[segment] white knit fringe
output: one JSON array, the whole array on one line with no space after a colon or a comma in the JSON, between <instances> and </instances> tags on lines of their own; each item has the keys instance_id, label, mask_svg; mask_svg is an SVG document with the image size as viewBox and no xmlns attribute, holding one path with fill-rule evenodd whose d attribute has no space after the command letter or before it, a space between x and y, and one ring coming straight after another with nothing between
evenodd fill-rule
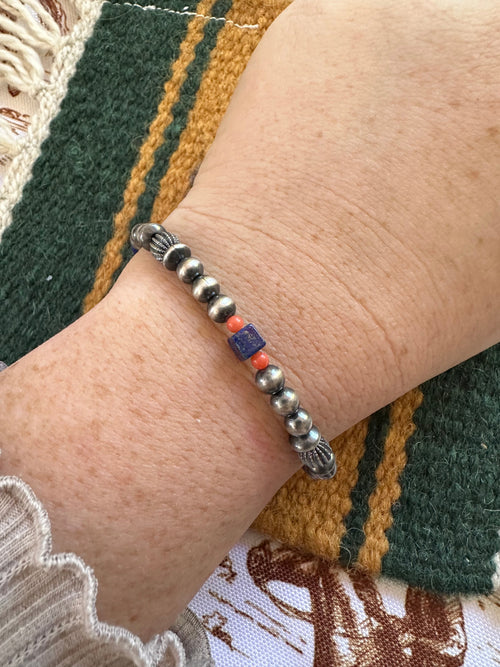
<instances>
[{"instance_id":1,"label":"white knit fringe","mask_svg":"<svg viewBox=\"0 0 500 667\"><path fill-rule=\"evenodd\" d=\"M492 578L493 590L500 590L500 552L497 552L493 558L493 562L495 566L495 571ZM500 537L500 529L498 533Z\"/></svg>"},{"instance_id":2,"label":"white knit fringe","mask_svg":"<svg viewBox=\"0 0 500 667\"><path fill-rule=\"evenodd\" d=\"M61 35L57 24L49 13L38 0L2 0L2 8L6 13L0 13L0 80L23 92L34 95L43 83L45 76L42 56L50 53L55 54L60 48Z\"/></svg>"},{"instance_id":3,"label":"white knit fringe","mask_svg":"<svg viewBox=\"0 0 500 667\"><path fill-rule=\"evenodd\" d=\"M68 83L83 52L85 43L91 34L104 0L72 0L80 16L69 35L61 35L59 27L38 0L1 0L1 7L17 21L0 14L0 84L8 84L32 96L38 103L38 110L33 116L25 136L14 140L4 122L0 123L0 152L13 157L0 189L0 238L11 222L12 209L19 199L25 184L30 179L32 167L40 152L40 146L48 134L50 121L55 116L66 93ZM52 68L48 74L44 71L41 58L48 54L53 54Z\"/></svg>"}]
</instances>

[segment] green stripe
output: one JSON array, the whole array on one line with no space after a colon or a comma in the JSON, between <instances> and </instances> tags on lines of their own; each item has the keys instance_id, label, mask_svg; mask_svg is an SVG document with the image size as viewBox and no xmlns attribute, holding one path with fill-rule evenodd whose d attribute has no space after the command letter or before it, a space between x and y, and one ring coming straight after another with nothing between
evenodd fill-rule
<instances>
[{"instance_id":1,"label":"green stripe","mask_svg":"<svg viewBox=\"0 0 500 667\"><path fill-rule=\"evenodd\" d=\"M386 406L371 416L368 427L368 431L365 443L365 453L358 466L358 480L351 494L352 508L345 520L346 531L340 546L340 559L347 566L351 565L356 561L359 550L364 540L363 526L369 515L368 499L376 486L376 470L383 457L385 442L389 426L390 414L390 406Z\"/></svg>"},{"instance_id":2,"label":"green stripe","mask_svg":"<svg viewBox=\"0 0 500 667\"><path fill-rule=\"evenodd\" d=\"M171 157L178 147L181 135L187 125L190 113L195 103L202 76L209 62L211 53L216 45L219 32L224 25L224 21L207 21L204 30L204 37L196 46L194 59L187 68L187 77L181 89L179 100L172 108L172 121L164 132L165 141L156 152L154 156L154 165L145 178L146 188L139 200L136 215L131 223L131 227L138 222L149 220L155 199L158 194L161 180L167 171ZM224 17L232 4L232 0L219 0L213 7L212 13L213 17ZM128 245L124 250L124 258L128 261L133 253Z\"/></svg>"},{"instance_id":3,"label":"green stripe","mask_svg":"<svg viewBox=\"0 0 500 667\"><path fill-rule=\"evenodd\" d=\"M165 80L170 74L191 17L156 11L135 10L131 7L106 3L73 77L59 113L51 125L49 138L44 142L41 155L34 166L32 179L25 188L20 202L13 211L13 222L4 234L0 249L0 359L11 363L67 326L79 316L83 299L92 287L103 247L112 234L114 213L121 208L123 192L148 127L155 115ZM183 0L169 4L179 11L188 4Z\"/></svg>"},{"instance_id":4,"label":"green stripe","mask_svg":"<svg viewBox=\"0 0 500 667\"><path fill-rule=\"evenodd\" d=\"M500 519L500 344L422 385L424 401L413 417L418 429L408 442L408 462L401 478L402 490L400 501L394 509L394 524L387 534L391 548L382 561L382 571L387 575L405 579L409 583L448 593L463 592L485 593L491 590L494 567L492 557L500 548L498 532Z\"/></svg>"}]
</instances>

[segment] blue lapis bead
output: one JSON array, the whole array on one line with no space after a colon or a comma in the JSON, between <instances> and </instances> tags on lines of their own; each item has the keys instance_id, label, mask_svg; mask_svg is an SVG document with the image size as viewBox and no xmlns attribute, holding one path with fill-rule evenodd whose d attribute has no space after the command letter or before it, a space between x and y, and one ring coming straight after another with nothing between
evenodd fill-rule
<instances>
[{"instance_id":1,"label":"blue lapis bead","mask_svg":"<svg viewBox=\"0 0 500 667\"><path fill-rule=\"evenodd\" d=\"M241 361L248 359L265 346L266 342L258 332L252 323L246 325L228 339L228 343L238 359Z\"/></svg>"}]
</instances>

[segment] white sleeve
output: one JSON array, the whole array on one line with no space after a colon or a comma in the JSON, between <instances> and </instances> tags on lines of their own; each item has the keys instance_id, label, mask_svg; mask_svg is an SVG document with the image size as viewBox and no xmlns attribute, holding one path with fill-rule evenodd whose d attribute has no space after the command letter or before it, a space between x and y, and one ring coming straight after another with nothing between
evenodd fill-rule
<instances>
[{"instance_id":1,"label":"white sleeve","mask_svg":"<svg viewBox=\"0 0 500 667\"><path fill-rule=\"evenodd\" d=\"M79 558L72 554L51 555L51 536L48 516L30 488L17 477L0 477L0 665L48 667L108 667L186 667L203 664L189 655L191 647L186 651L180 637L186 634L189 618L177 619L176 624L185 628L179 635L170 630L156 636L147 644L125 629L98 622L95 609L97 581L91 569ZM210 659L205 665L213 664Z\"/></svg>"}]
</instances>

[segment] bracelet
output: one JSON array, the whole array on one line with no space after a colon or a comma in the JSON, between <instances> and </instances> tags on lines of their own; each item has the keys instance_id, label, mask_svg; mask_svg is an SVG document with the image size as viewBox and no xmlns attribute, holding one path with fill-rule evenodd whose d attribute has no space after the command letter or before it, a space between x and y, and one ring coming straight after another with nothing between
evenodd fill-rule
<instances>
[{"instance_id":1,"label":"bracelet","mask_svg":"<svg viewBox=\"0 0 500 667\"><path fill-rule=\"evenodd\" d=\"M191 255L191 249L180 241L176 235L169 232L160 224L144 223L133 226L130 237L131 246L137 251L142 248L147 250L169 270L175 271L182 282L190 284L194 298L201 303L206 303L209 317L216 323L225 323L232 334L228 339L228 343L238 359L242 361L249 359L256 370L255 381L257 387L263 392L270 395L270 404L276 413L284 417L284 424L289 436L289 442L302 461L304 470L314 479L330 479L336 474L336 463L334 454L327 440L323 437L307 411L301 406L296 391L286 386L284 373L278 366L270 364L268 356L262 349L266 343L253 324L245 324L242 318L236 314L236 306L232 298L220 293L220 286L215 278L205 274L202 262Z\"/></svg>"}]
</instances>

